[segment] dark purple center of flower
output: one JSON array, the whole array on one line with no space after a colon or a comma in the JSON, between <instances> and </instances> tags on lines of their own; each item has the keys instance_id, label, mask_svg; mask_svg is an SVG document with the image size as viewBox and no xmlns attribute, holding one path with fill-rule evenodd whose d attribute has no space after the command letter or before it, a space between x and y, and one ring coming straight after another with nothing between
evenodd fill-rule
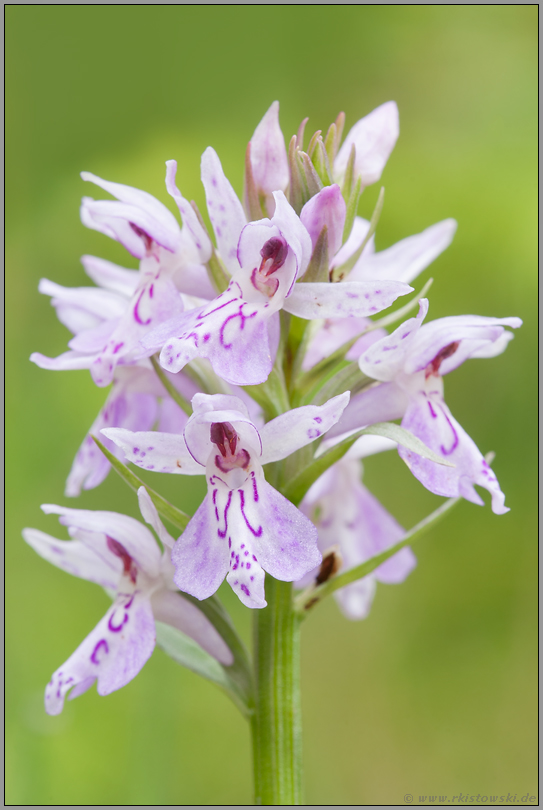
<instances>
[{"instance_id":1,"label":"dark purple center of flower","mask_svg":"<svg viewBox=\"0 0 543 810\"><path fill-rule=\"evenodd\" d=\"M288 248L286 244L279 237L273 237L265 243L260 252L262 258L262 262L260 268L260 272L268 276L282 266L286 259Z\"/></svg>"},{"instance_id":2,"label":"dark purple center of flower","mask_svg":"<svg viewBox=\"0 0 543 810\"><path fill-rule=\"evenodd\" d=\"M433 374L437 376L442 362L454 354L460 345L460 341L456 341L449 344L440 351L428 365L426 368L426 379Z\"/></svg>"},{"instance_id":3,"label":"dark purple center of flower","mask_svg":"<svg viewBox=\"0 0 543 810\"><path fill-rule=\"evenodd\" d=\"M281 239L277 237L271 237L263 246L260 252L262 260L258 268L254 268L251 276L251 280L254 287L269 298L274 296L279 286L279 279L270 277L285 263L288 252L288 245Z\"/></svg>"},{"instance_id":4,"label":"dark purple center of flower","mask_svg":"<svg viewBox=\"0 0 543 810\"><path fill-rule=\"evenodd\" d=\"M137 567L134 561L123 545L114 539L106 535L107 541L107 545L109 549L113 554L121 559L123 563L124 574L129 576L130 579L135 585L137 577Z\"/></svg>"},{"instance_id":5,"label":"dark purple center of flower","mask_svg":"<svg viewBox=\"0 0 543 810\"><path fill-rule=\"evenodd\" d=\"M215 456L215 465L224 472L228 472L237 467L245 469L248 465L250 460L249 454L245 449L237 450L238 442L238 435L230 423L226 422L222 423L212 423L210 430L210 439L219 449L221 456Z\"/></svg>"}]
</instances>

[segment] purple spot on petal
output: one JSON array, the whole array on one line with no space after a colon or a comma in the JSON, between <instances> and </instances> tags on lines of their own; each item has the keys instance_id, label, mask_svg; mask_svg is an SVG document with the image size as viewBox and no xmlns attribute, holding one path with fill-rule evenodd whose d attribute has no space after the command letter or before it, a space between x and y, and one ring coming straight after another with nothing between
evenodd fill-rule
<instances>
[{"instance_id":1,"label":"purple spot on petal","mask_svg":"<svg viewBox=\"0 0 543 810\"><path fill-rule=\"evenodd\" d=\"M97 666L100 662L96 657L101 647L105 647L105 654L108 654L109 648L106 639L101 639L96 645L90 657L90 661Z\"/></svg>"},{"instance_id":2,"label":"purple spot on petal","mask_svg":"<svg viewBox=\"0 0 543 810\"><path fill-rule=\"evenodd\" d=\"M245 584L241 584L241 589L249 598L250 596L250 592L248 588Z\"/></svg>"},{"instance_id":3,"label":"purple spot on petal","mask_svg":"<svg viewBox=\"0 0 543 810\"><path fill-rule=\"evenodd\" d=\"M318 416L316 417L314 417L314 421L318 423L318 424L322 423L322 418Z\"/></svg>"}]
</instances>

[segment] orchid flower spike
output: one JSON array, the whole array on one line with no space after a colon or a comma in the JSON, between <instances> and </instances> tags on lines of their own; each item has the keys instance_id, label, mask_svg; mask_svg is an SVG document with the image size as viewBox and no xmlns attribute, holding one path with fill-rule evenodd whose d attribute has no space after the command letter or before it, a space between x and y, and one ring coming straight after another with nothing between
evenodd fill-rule
<instances>
[{"instance_id":1,"label":"orchid flower spike","mask_svg":"<svg viewBox=\"0 0 543 810\"><path fill-rule=\"evenodd\" d=\"M194 411L181 437L155 433L133 433L120 429L107 429L102 432L123 450L128 460L143 468L156 471L191 475L206 474L208 494L172 550L172 560L176 568L174 580L180 589L200 599L205 599L215 592L225 577L242 602L250 608L264 608L264 571L282 581L295 581L319 564L321 557L317 547L317 531L309 519L265 480L262 465L282 459L321 436L338 421L349 400L349 391L320 406L304 406L282 414L258 429L251 420L246 407L240 399L232 396L197 394L192 401Z\"/></svg>"},{"instance_id":2,"label":"orchid flower spike","mask_svg":"<svg viewBox=\"0 0 543 810\"><path fill-rule=\"evenodd\" d=\"M374 387L354 397L341 422L332 432L337 435L374 422L402 418L402 426L418 437L433 451L453 463L454 467L439 465L400 446L399 453L412 472L432 493L447 497L462 497L481 506L484 502L474 488L474 484L487 488L492 497L492 509L497 515L509 511L504 504L504 496L492 471L473 441L453 417L443 398L443 376L456 368L469 358L489 358L502 353L513 335L503 327L519 328L523 321L513 317L501 319L471 315L447 317L422 325L428 310L428 301L421 298L418 316L407 320L392 333L371 345L359 358L359 366L366 375L382 382L381 386Z\"/></svg>"},{"instance_id":3,"label":"orchid flower spike","mask_svg":"<svg viewBox=\"0 0 543 810\"><path fill-rule=\"evenodd\" d=\"M67 526L72 540L60 541L36 529L23 529L23 537L40 556L69 573L96 583L116 594L111 608L72 655L53 675L45 691L45 706L48 713L54 715L62 711L66 693L72 699L84 693L97 680L98 694L106 695L124 686L136 676L150 656L155 646L155 620L167 623L189 636L226 667L233 663L232 653L214 627L198 608L183 597L175 588L169 547L162 553L150 531L134 518L111 512L80 510L45 504L42 508L46 514L59 514L61 523ZM166 546L173 546L173 540L166 531L145 488L141 486L138 495L142 516L153 528Z\"/></svg>"}]
</instances>

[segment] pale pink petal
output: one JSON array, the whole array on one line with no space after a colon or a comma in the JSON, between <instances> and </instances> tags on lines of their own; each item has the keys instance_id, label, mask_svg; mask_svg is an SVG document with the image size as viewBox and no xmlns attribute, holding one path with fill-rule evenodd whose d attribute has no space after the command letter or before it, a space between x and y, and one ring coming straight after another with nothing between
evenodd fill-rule
<instances>
[{"instance_id":1,"label":"pale pink petal","mask_svg":"<svg viewBox=\"0 0 543 810\"><path fill-rule=\"evenodd\" d=\"M130 430L149 430L155 421L157 412L157 397L147 394L129 393L115 385L90 429L75 458L67 480L65 494L69 497L79 496L82 488L86 490L96 487L104 480L110 470L110 463L93 441L92 436L100 438L100 430L107 427L121 427ZM107 448L122 460L125 455L106 437L103 442Z\"/></svg>"},{"instance_id":2,"label":"pale pink petal","mask_svg":"<svg viewBox=\"0 0 543 810\"><path fill-rule=\"evenodd\" d=\"M39 292L53 297L53 306L58 302L75 306L97 316L102 320L121 317L126 309L126 296L108 290L91 287L67 288L57 284L43 277L39 283L38 288Z\"/></svg>"},{"instance_id":3,"label":"pale pink petal","mask_svg":"<svg viewBox=\"0 0 543 810\"><path fill-rule=\"evenodd\" d=\"M369 280L392 279L406 283L410 283L449 246L453 239L457 226L455 219L447 219L432 226L420 233L406 238L387 249L367 256L365 251L351 272L349 278L353 280Z\"/></svg>"},{"instance_id":4,"label":"pale pink petal","mask_svg":"<svg viewBox=\"0 0 543 810\"><path fill-rule=\"evenodd\" d=\"M81 261L86 273L97 285L103 288L130 298L134 292L139 282L140 278L139 272L135 270L130 270L119 266L109 261L96 257L88 255L83 255Z\"/></svg>"},{"instance_id":5,"label":"pale pink petal","mask_svg":"<svg viewBox=\"0 0 543 810\"><path fill-rule=\"evenodd\" d=\"M264 425L260 430L260 434L263 449L260 463L265 464L285 458L292 453L321 436L329 430L331 426L337 423L349 402L350 392L346 392L331 399L322 406L309 405L293 409L277 417Z\"/></svg>"},{"instance_id":6,"label":"pale pink petal","mask_svg":"<svg viewBox=\"0 0 543 810\"><path fill-rule=\"evenodd\" d=\"M201 600L209 597L216 591L224 579L229 569L229 549L224 534L219 537L212 495L208 494L198 509L172 550L172 561L176 570L174 581L180 589Z\"/></svg>"},{"instance_id":7,"label":"pale pink petal","mask_svg":"<svg viewBox=\"0 0 543 810\"><path fill-rule=\"evenodd\" d=\"M334 283L319 282L313 283L300 283L295 285L290 297L286 299L283 308L294 315L307 319L343 317L366 317L389 307L400 296L411 292L413 288L401 282L385 281L364 282L350 281Z\"/></svg>"},{"instance_id":8,"label":"pale pink petal","mask_svg":"<svg viewBox=\"0 0 543 810\"><path fill-rule=\"evenodd\" d=\"M62 370L89 369L96 358L96 355L90 355L72 351L68 351L55 358L49 358L37 352L31 353L30 360L41 368L49 370Z\"/></svg>"},{"instance_id":9,"label":"pale pink petal","mask_svg":"<svg viewBox=\"0 0 543 810\"><path fill-rule=\"evenodd\" d=\"M141 570L151 578L156 578L160 568L160 552L157 544L149 530L138 521L128 516L112 512L73 509L56 505L44 504L41 508L47 514L58 514L60 523L67 526L81 529L101 535L105 535L115 540L123 546Z\"/></svg>"},{"instance_id":10,"label":"pale pink petal","mask_svg":"<svg viewBox=\"0 0 543 810\"><path fill-rule=\"evenodd\" d=\"M378 422L392 421L403 416L408 404L408 395L398 386L392 382L378 385L364 390L352 398L339 422L331 428L326 437L328 440Z\"/></svg>"},{"instance_id":11,"label":"pale pink petal","mask_svg":"<svg viewBox=\"0 0 543 810\"><path fill-rule=\"evenodd\" d=\"M174 544L174 540L167 531L159 517L157 510L146 489L143 486L138 489L138 500L141 514L145 521L152 527L164 546L171 548Z\"/></svg>"},{"instance_id":12,"label":"pale pink petal","mask_svg":"<svg viewBox=\"0 0 543 810\"><path fill-rule=\"evenodd\" d=\"M383 381L390 381L402 370L407 358L410 358L414 343L422 323L428 311L428 299L419 299L419 313L415 318L411 318L401 324L394 332L375 343L360 356L359 363L360 369L368 376Z\"/></svg>"},{"instance_id":13,"label":"pale pink petal","mask_svg":"<svg viewBox=\"0 0 543 810\"><path fill-rule=\"evenodd\" d=\"M314 248L324 226L327 226L328 246L328 254L331 259L339 250L342 244L346 213L346 205L339 186L335 184L324 188L304 205L300 215L301 221L309 233Z\"/></svg>"},{"instance_id":14,"label":"pale pink petal","mask_svg":"<svg viewBox=\"0 0 543 810\"><path fill-rule=\"evenodd\" d=\"M188 450L183 436L169 433L161 433L157 431L135 432L118 428L106 428L100 432L123 450L127 460L143 469L150 470L154 472L173 473L185 475L197 475L204 474L204 468L194 460Z\"/></svg>"},{"instance_id":15,"label":"pale pink petal","mask_svg":"<svg viewBox=\"0 0 543 810\"><path fill-rule=\"evenodd\" d=\"M237 248L240 235L243 228L247 222L242 206L230 183L225 176L219 159L216 152L209 146L202 155L201 167L202 181L205 189L208 211L214 230L220 255L232 276L239 268L237 256Z\"/></svg>"},{"instance_id":16,"label":"pale pink petal","mask_svg":"<svg viewBox=\"0 0 543 810\"><path fill-rule=\"evenodd\" d=\"M162 589L153 594L151 602L155 620L163 622L176 628L194 640L206 651L225 666L231 666L234 661L234 657L225 642L211 623L198 608L178 593Z\"/></svg>"},{"instance_id":17,"label":"pale pink petal","mask_svg":"<svg viewBox=\"0 0 543 810\"><path fill-rule=\"evenodd\" d=\"M35 529L25 528L22 533L24 539L40 556L57 567L73 575L96 583L105 588L116 589L122 573L122 564L120 559L111 554L106 557L97 554L94 549L78 540L62 541Z\"/></svg>"},{"instance_id":18,"label":"pale pink petal","mask_svg":"<svg viewBox=\"0 0 543 810\"><path fill-rule=\"evenodd\" d=\"M399 117L396 102L389 101L374 110L355 124L347 135L337 155L334 166L335 173L340 179L344 175L353 144L356 150L355 168L355 176L361 176L363 186L367 186L379 180L383 170L399 135Z\"/></svg>"},{"instance_id":19,"label":"pale pink petal","mask_svg":"<svg viewBox=\"0 0 543 810\"><path fill-rule=\"evenodd\" d=\"M505 318L496 318L468 315L466 316L453 316L437 319L425 325L416 337L405 365L405 372L413 373L427 367L440 351L455 342L461 343L452 354L442 360L439 366L439 372L442 376L453 370L472 355L484 351L486 346L502 338L505 326L519 328L522 324L521 319L513 317ZM500 342L500 351L504 345Z\"/></svg>"},{"instance_id":20,"label":"pale pink petal","mask_svg":"<svg viewBox=\"0 0 543 810\"><path fill-rule=\"evenodd\" d=\"M251 139L251 166L257 190L265 195L271 195L272 191L280 190L285 191L289 181L289 175L287 155L285 145L284 138L279 125L279 102L274 101L257 127Z\"/></svg>"},{"instance_id":21,"label":"pale pink petal","mask_svg":"<svg viewBox=\"0 0 543 810\"><path fill-rule=\"evenodd\" d=\"M175 181L177 167L177 163L174 159L165 162L167 167L166 178L166 185L168 192L174 199L179 209L183 222L184 227L187 229L197 250L200 262L205 263L210 258L212 251L212 245L204 229L198 220L196 214L188 201L182 196L177 187Z\"/></svg>"}]
</instances>

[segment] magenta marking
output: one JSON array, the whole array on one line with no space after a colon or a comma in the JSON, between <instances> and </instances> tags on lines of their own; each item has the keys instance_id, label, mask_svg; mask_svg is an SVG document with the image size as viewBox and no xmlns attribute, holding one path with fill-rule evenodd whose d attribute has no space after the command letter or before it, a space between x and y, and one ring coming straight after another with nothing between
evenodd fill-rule
<instances>
[{"instance_id":1,"label":"magenta marking","mask_svg":"<svg viewBox=\"0 0 543 810\"><path fill-rule=\"evenodd\" d=\"M218 536L222 538L226 536L228 529L228 520L227 516L229 508L231 503L232 495L232 490L229 493L227 502L224 511L224 516L225 526L223 532L218 526Z\"/></svg>"},{"instance_id":2,"label":"magenta marking","mask_svg":"<svg viewBox=\"0 0 543 810\"><path fill-rule=\"evenodd\" d=\"M115 346L113 349L113 354L115 354L124 346L124 342L122 342L120 343L115 345Z\"/></svg>"},{"instance_id":3,"label":"magenta marking","mask_svg":"<svg viewBox=\"0 0 543 810\"><path fill-rule=\"evenodd\" d=\"M141 320L138 309L141 299L145 291L145 288L140 293L134 307L133 311L135 319L140 325L147 325L151 322L152 318L148 318L145 322Z\"/></svg>"},{"instance_id":4,"label":"magenta marking","mask_svg":"<svg viewBox=\"0 0 543 810\"><path fill-rule=\"evenodd\" d=\"M108 624L108 629L113 632L119 632L128 621L129 619L128 613L125 612L122 622L118 625L113 624L113 619L115 615L115 610L110 617Z\"/></svg>"},{"instance_id":5,"label":"magenta marking","mask_svg":"<svg viewBox=\"0 0 543 810\"><path fill-rule=\"evenodd\" d=\"M258 490L256 481L256 477L254 471L251 473L251 477L253 489L253 498L255 502L258 502L259 498Z\"/></svg>"},{"instance_id":6,"label":"magenta marking","mask_svg":"<svg viewBox=\"0 0 543 810\"><path fill-rule=\"evenodd\" d=\"M151 298L153 297L154 289L154 284L151 284L149 288L149 297Z\"/></svg>"},{"instance_id":7,"label":"magenta marking","mask_svg":"<svg viewBox=\"0 0 543 810\"><path fill-rule=\"evenodd\" d=\"M450 455L458 446L459 442L459 438L457 433L448 416L442 408L442 412L453 434L453 443L450 449L447 450L443 445L440 446L441 452L445 455Z\"/></svg>"},{"instance_id":8,"label":"magenta marking","mask_svg":"<svg viewBox=\"0 0 543 810\"><path fill-rule=\"evenodd\" d=\"M249 597L250 597L250 592L248 588L245 584L241 584L240 587L243 592Z\"/></svg>"},{"instance_id":9,"label":"magenta marking","mask_svg":"<svg viewBox=\"0 0 543 810\"><path fill-rule=\"evenodd\" d=\"M322 418L318 416L316 417L314 417L314 421L321 425L322 422Z\"/></svg>"},{"instance_id":10,"label":"magenta marking","mask_svg":"<svg viewBox=\"0 0 543 810\"><path fill-rule=\"evenodd\" d=\"M263 530L261 525L255 530L251 525L244 511L245 500L243 490L238 490L240 497L240 507L242 515L246 524L248 528L255 537L261 537Z\"/></svg>"},{"instance_id":11,"label":"magenta marking","mask_svg":"<svg viewBox=\"0 0 543 810\"><path fill-rule=\"evenodd\" d=\"M96 645L90 657L90 661L94 664L99 666L100 661L96 659L97 654L99 650L102 646L106 649L104 654L109 654L109 648L106 639L101 639Z\"/></svg>"},{"instance_id":12,"label":"magenta marking","mask_svg":"<svg viewBox=\"0 0 543 810\"><path fill-rule=\"evenodd\" d=\"M437 414L434 410L431 402L428 399L428 405L430 413L432 417L433 418L437 418Z\"/></svg>"}]
</instances>

